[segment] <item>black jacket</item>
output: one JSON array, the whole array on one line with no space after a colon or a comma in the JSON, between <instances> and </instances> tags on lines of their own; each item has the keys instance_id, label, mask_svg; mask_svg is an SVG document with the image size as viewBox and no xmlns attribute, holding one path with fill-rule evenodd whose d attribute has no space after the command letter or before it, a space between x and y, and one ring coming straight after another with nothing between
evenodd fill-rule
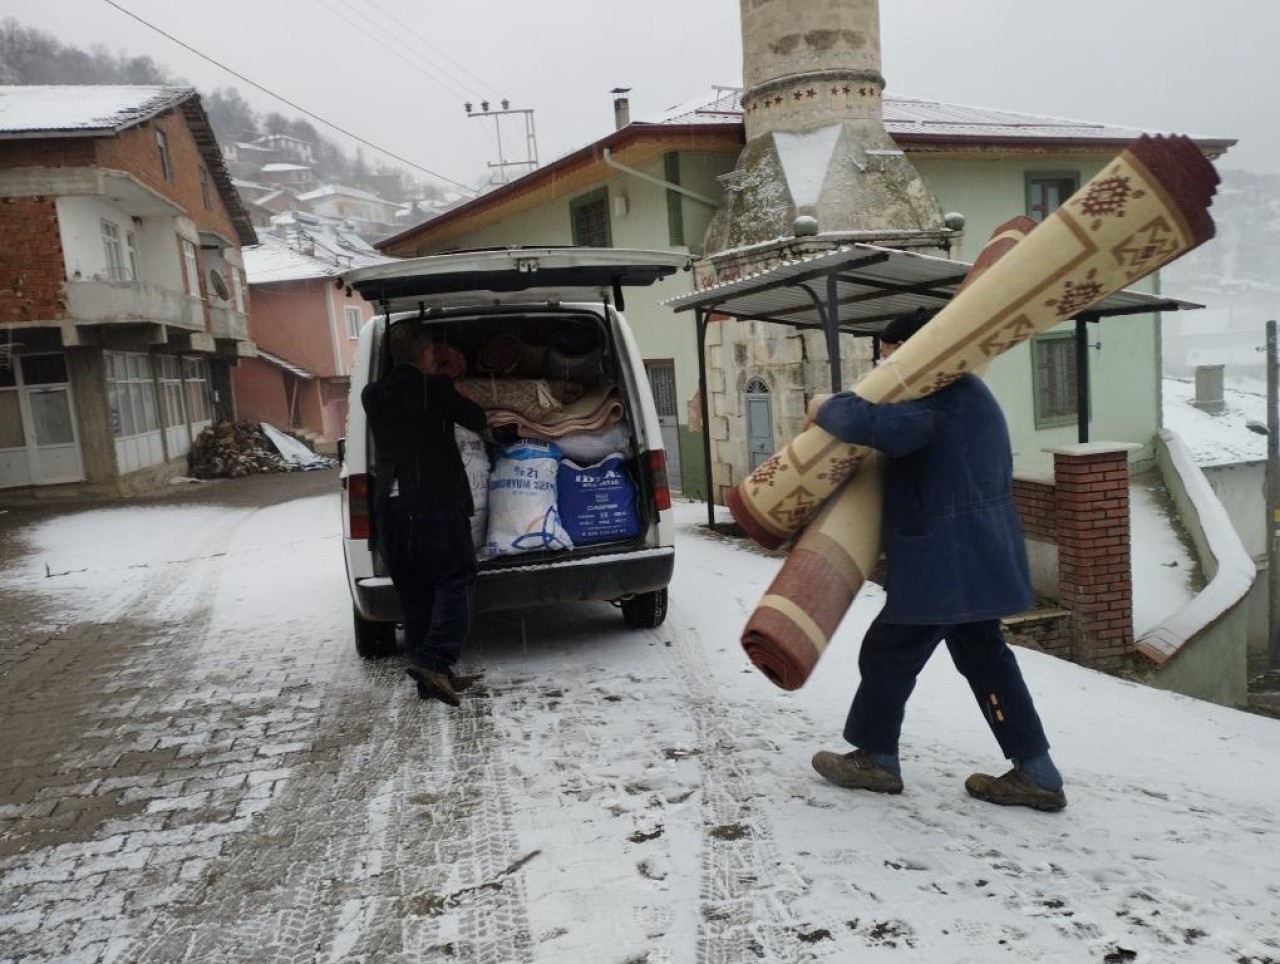
<instances>
[{"instance_id":1,"label":"black jacket","mask_svg":"<svg viewBox=\"0 0 1280 964\"><path fill-rule=\"evenodd\" d=\"M456 507L469 517L475 510L468 480L454 436L455 423L477 432L483 432L487 423L482 407L459 394L448 376L428 375L409 365L396 365L387 375L365 387L360 398L367 414L376 449L375 466L378 499L388 498L393 481L398 483L398 495L404 506Z\"/></svg>"}]
</instances>

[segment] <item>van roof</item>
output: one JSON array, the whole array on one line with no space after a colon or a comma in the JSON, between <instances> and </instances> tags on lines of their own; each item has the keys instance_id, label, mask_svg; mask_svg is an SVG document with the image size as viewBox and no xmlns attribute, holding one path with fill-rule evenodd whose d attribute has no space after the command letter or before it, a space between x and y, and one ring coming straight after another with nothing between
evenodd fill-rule
<instances>
[{"instance_id":1,"label":"van roof","mask_svg":"<svg viewBox=\"0 0 1280 964\"><path fill-rule=\"evenodd\" d=\"M517 247L452 253L391 262L347 271L338 282L357 291L366 299L392 310L415 309L422 302L433 306L476 301L466 295L479 292L500 296L518 294L518 298L506 300L596 301L620 297L622 287L647 286L690 265L689 255L668 251L567 247L521 248Z\"/></svg>"}]
</instances>

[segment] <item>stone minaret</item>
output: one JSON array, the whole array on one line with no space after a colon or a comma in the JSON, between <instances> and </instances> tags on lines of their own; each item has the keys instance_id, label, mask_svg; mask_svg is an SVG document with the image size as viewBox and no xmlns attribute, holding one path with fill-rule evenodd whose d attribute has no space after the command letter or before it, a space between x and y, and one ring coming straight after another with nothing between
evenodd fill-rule
<instances>
[{"instance_id":1,"label":"stone minaret","mask_svg":"<svg viewBox=\"0 0 1280 964\"><path fill-rule=\"evenodd\" d=\"M722 179L726 189L725 204L710 226L704 249L708 255L794 236L796 217L812 217L820 235L840 234L897 246L944 249L946 232L940 207L907 158L894 144L883 125L878 0L740 0L743 45L745 146L734 171Z\"/></svg>"}]
</instances>

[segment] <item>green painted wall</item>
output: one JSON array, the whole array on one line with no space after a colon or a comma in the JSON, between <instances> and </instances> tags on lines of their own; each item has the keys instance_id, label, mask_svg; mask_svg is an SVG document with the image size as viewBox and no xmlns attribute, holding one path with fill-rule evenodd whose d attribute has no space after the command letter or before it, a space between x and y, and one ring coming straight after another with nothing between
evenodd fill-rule
<instances>
[{"instance_id":1,"label":"green painted wall","mask_svg":"<svg viewBox=\"0 0 1280 964\"><path fill-rule=\"evenodd\" d=\"M1141 465L1154 460L1153 438L1160 425L1159 318L1155 315L1122 316L1089 325L1089 344L1102 347L1090 350L1091 414L1089 440L1132 442L1145 446L1133 459ZM1077 171L1081 185L1094 176L1113 155L1093 157L950 159L926 156L912 157L915 165L937 196L944 210L961 212L966 218L964 243L955 257L970 262L999 224L1026 211L1026 172ZM987 380L1005 410L1010 429L1016 472L1037 475L1052 475L1053 461L1042 449L1077 442L1076 424L1037 430L1034 415L1032 353L1029 345L1022 345L993 361ZM1138 290L1157 291L1156 279L1147 278L1135 286ZM1074 322L1053 330L1074 331Z\"/></svg>"}]
</instances>

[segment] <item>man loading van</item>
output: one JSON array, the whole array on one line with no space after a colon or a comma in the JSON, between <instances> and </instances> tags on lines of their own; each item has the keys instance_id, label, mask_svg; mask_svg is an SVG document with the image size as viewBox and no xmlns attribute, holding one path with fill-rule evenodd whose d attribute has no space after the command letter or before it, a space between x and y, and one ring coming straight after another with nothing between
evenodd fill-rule
<instances>
[{"instance_id":1,"label":"man loading van","mask_svg":"<svg viewBox=\"0 0 1280 964\"><path fill-rule=\"evenodd\" d=\"M360 393L375 443L377 544L389 568L403 615L405 643L410 662L406 672L417 683L419 696L458 706L454 668L472 624L476 560L469 523L475 506L455 437L455 424L486 435L485 413L477 404L459 394L448 377L437 373L434 339L425 325L409 321L392 326L389 337L392 370Z\"/></svg>"}]
</instances>

